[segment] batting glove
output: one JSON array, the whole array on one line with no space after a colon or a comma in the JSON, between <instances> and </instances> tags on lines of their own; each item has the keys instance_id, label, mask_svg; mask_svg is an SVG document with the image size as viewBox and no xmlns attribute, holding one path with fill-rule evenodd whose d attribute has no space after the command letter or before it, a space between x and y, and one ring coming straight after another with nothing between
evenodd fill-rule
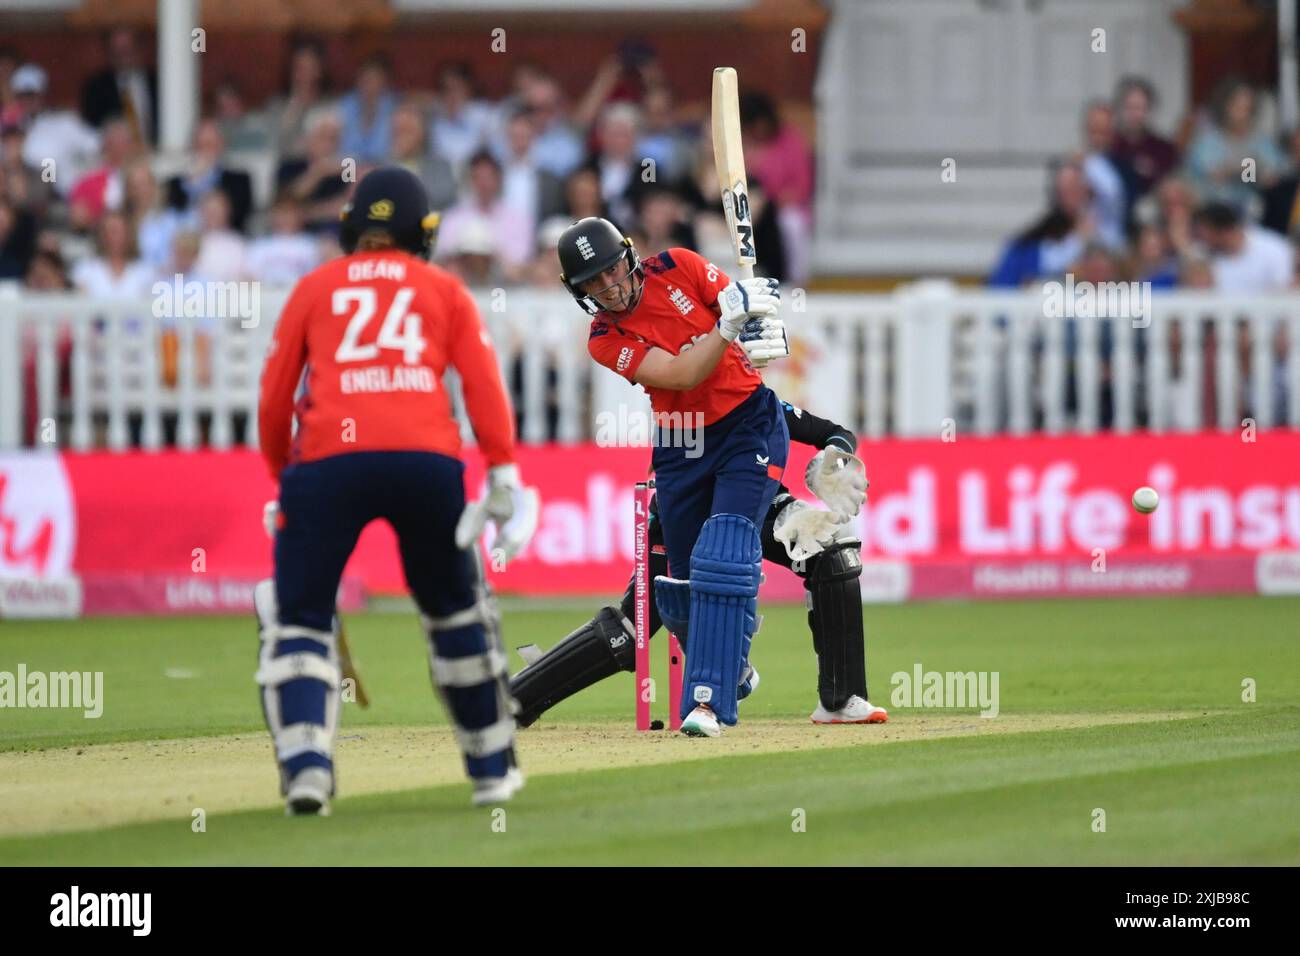
<instances>
[{"instance_id":1,"label":"batting glove","mask_svg":"<svg viewBox=\"0 0 1300 956\"><path fill-rule=\"evenodd\" d=\"M771 359L789 356L789 345L783 320L778 317L774 317L750 318L744 325L738 339L752 364L757 367L764 367Z\"/></svg>"},{"instance_id":2,"label":"batting glove","mask_svg":"<svg viewBox=\"0 0 1300 956\"><path fill-rule=\"evenodd\" d=\"M766 278L754 278L733 281L722 290L718 298L720 313L718 324L720 333L727 342L734 341L740 334L746 322L751 318L776 317L779 308L780 294L778 280Z\"/></svg>"}]
</instances>

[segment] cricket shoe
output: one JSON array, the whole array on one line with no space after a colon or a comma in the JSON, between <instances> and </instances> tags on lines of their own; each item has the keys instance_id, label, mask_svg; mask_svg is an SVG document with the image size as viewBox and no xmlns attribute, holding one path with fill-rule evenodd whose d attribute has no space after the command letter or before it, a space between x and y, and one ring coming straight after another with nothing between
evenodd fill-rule
<instances>
[{"instance_id":1,"label":"cricket shoe","mask_svg":"<svg viewBox=\"0 0 1300 956\"><path fill-rule=\"evenodd\" d=\"M753 693L759 685L760 681L759 673L752 665L747 663L744 675L738 687L737 696L737 700L743 700Z\"/></svg>"},{"instance_id":2,"label":"cricket shoe","mask_svg":"<svg viewBox=\"0 0 1300 956\"><path fill-rule=\"evenodd\" d=\"M330 794L332 787L332 776L329 770L319 767L308 767L297 774L289 785L286 795L286 816L328 816L330 812Z\"/></svg>"},{"instance_id":3,"label":"cricket shoe","mask_svg":"<svg viewBox=\"0 0 1300 956\"><path fill-rule=\"evenodd\" d=\"M889 715L886 710L871 703L858 695L852 695L843 707L834 711L828 710L819 702L818 706L811 716L811 722L818 724L849 724L886 723Z\"/></svg>"},{"instance_id":4,"label":"cricket shoe","mask_svg":"<svg viewBox=\"0 0 1300 956\"><path fill-rule=\"evenodd\" d=\"M519 790L524 786L525 780L523 773L516 767L510 767L504 776L479 778L474 781L474 791L472 797L472 806L481 807L505 803Z\"/></svg>"},{"instance_id":5,"label":"cricket shoe","mask_svg":"<svg viewBox=\"0 0 1300 956\"><path fill-rule=\"evenodd\" d=\"M697 705L683 721L680 728L680 732L685 735L695 737L709 737L716 738L721 735L721 727L716 715L711 709Z\"/></svg>"}]
</instances>

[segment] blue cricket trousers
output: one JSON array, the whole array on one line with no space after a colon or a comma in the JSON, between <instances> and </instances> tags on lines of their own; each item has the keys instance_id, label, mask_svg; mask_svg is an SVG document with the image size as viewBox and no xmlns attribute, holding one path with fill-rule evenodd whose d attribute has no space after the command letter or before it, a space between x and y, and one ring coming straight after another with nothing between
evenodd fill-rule
<instances>
[{"instance_id":1,"label":"blue cricket trousers","mask_svg":"<svg viewBox=\"0 0 1300 956\"><path fill-rule=\"evenodd\" d=\"M751 396L717 422L705 427L697 449L682 446L681 436L662 428L657 434L653 458L659 514L672 578L688 579L691 553L703 523L714 514L737 514L745 517L760 529L782 478L789 452L789 435L781 402L767 386L760 386ZM700 451L699 457L687 457L692 451Z\"/></svg>"}]
</instances>

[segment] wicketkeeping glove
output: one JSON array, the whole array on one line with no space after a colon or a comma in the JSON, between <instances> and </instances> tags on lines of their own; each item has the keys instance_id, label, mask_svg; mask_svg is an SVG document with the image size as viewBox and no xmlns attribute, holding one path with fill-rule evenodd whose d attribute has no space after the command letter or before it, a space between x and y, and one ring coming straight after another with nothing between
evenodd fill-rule
<instances>
[{"instance_id":1,"label":"wicketkeeping glove","mask_svg":"<svg viewBox=\"0 0 1300 956\"><path fill-rule=\"evenodd\" d=\"M805 482L809 490L846 521L856 515L866 499L866 494L869 484L865 474L865 467L861 459L841 449L832 446L824 449L811 459L805 473Z\"/></svg>"},{"instance_id":2,"label":"wicketkeeping glove","mask_svg":"<svg viewBox=\"0 0 1300 956\"><path fill-rule=\"evenodd\" d=\"M835 512L819 510L802 501L793 501L779 512L774 524L774 538L785 546L788 554L793 561L804 561L822 551L842 533L848 533L847 519Z\"/></svg>"},{"instance_id":3,"label":"wicketkeeping glove","mask_svg":"<svg viewBox=\"0 0 1300 956\"><path fill-rule=\"evenodd\" d=\"M779 307L780 294L778 280L766 278L754 278L733 281L722 290L718 298L720 313L718 324L720 333L726 341L734 341L750 318L776 317Z\"/></svg>"}]
</instances>

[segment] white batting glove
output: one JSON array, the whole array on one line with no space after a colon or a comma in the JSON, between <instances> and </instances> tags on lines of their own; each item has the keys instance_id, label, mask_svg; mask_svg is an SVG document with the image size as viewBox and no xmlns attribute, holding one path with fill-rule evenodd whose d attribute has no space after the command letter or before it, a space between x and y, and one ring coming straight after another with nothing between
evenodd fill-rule
<instances>
[{"instance_id":1,"label":"white batting glove","mask_svg":"<svg viewBox=\"0 0 1300 956\"><path fill-rule=\"evenodd\" d=\"M773 359L789 356L789 345L783 320L775 316L758 318L750 318L743 327L738 339L752 364L757 367L763 367Z\"/></svg>"},{"instance_id":2,"label":"white batting glove","mask_svg":"<svg viewBox=\"0 0 1300 956\"><path fill-rule=\"evenodd\" d=\"M861 459L832 445L822 450L809 462L805 474L805 481L809 490L846 521L853 517L863 505L869 485Z\"/></svg>"},{"instance_id":3,"label":"white batting glove","mask_svg":"<svg viewBox=\"0 0 1300 956\"><path fill-rule=\"evenodd\" d=\"M526 545L535 531L540 503L535 489L522 487L518 466L513 463L489 468L487 476L487 492L484 498L467 504L457 524L455 537L457 546L463 549L471 546L482 534L489 519L496 525L498 547L494 547L494 552L500 550L499 560L504 564ZM523 504L520 522L516 522L508 535L504 532L516 513L516 499L517 495Z\"/></svg>"},{"instance_id":4,"label":"white batting glove","mask_svg":"<svg viewBox=\"0 0 1300 956\"><path fill-rule=\"evenodd\" d=\"M274 541L276 533L279 514L278 500L271 500L264 505L263 514L263 525L266 535Z\"/></svg>"},{"instance_id":5,"label":"white batting glove","mask_svg":"<svg viewBox=\"0 0 1300 956\"><path fill-rule=\"evenodd\" d=\"M847 530L847 519L835 512L819 510L802 501L794 501L779 512L774 524L774 538L785 546L788 554L793 561L804 561L822 551L834 541L840 533Z\"/></svg>"},{"instance_id":6,"label":"white batting glove","mask_svg":"<svg viewBox=\"0 0 1300 956\"><path fill-rule=\"evenodd\" d=\"M779 307L780 294L778 280L766 278L754 278L733 281L722 290L718 298L718 304L721 311L718 322L720 334L728 342L735 340L748 320L752 318L776 317Z\"/></svg>"}]
</instances>

